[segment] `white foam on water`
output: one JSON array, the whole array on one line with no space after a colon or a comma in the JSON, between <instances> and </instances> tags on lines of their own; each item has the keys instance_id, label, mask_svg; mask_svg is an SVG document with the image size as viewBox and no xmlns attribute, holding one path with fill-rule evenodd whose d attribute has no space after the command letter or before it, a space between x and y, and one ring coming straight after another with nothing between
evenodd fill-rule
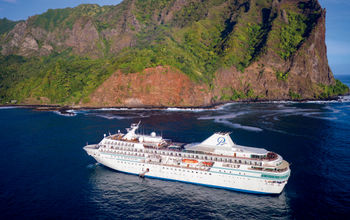
<instances>
[{"instance_id":1,"label":"white foam on water","mask_svg":"<svg viewBox=\"0 0 350 220\"><path fill-rule=\"evenodd\" d=\"M346 95L348 96L340 96L339 99L340 97L340 102L345 103L343 102L347 103L350 102L350 95Z\"/></svg>"},{"instance_id":2,"label":"white foam on water","mask_svg":"<svg viewBox=\"0 0 350 220\"><path fill-rule=\"evenodd\" d=\"M332 111L330 112L332 113L339 113L340 111L341 110L332 107L328 105L324 107L324 109Z\"/></svg>"},{"instance_id":3,"label":"white foam on water","mask_svg":"<svg viewBox=\"0 0 350 220\"><path fill-rule=\"evenodd\" d=\"M245 111L240 112L221 115L211 116L203 116L197 118L200 120L212 120L229 119L233 119L241 115L247 114L249 112Z\"/></svg>"},{"instance_id":4,"label":"white foam on water","mask_svg":"<svg viewBox=\"0 0 350 220\"><path fill-rule=\"evenodd\" d=\"M96 108L98 109L93 109L87 111L120 111L131 110L128 108Z\"/></svg>"},{"instance_id":5,"label":"white foam on water","mask_svg":"<svg viewBox=\"0 0 350 220\"><path fill-rule=\"evenodd\" d=\"M223 124L229 127L237 129L241 129L250 131L259 132L263 131L263 129L251 126L247 126L236 123L233 123L228 120L236 118L241 115L243 115L249 113L248 111L243 111L241 112L233 113L221 115L209 116L203 116L196 118L199 120L214 120L214 122Z\"/></svg>"},{"instance_id":6,"label":"white foam on water","mask_svg":"<svg viewBox=\"0 0 350 220\"><path fill-rule=\"evenodd\" d=\"M278 101L267 101L257 102L259 103L272 104L270 103L275 104L292 104L299 103L301 102L291 101L285 101L282 100Z\"/></svg>"},{"instance_id":7,"label":"white foam on water","mask_svg":"<svg viewBox=\"0 0 350 220\"><path fill-rule=\"evenodd\" d=\"M111 120L114 119L120 120L129 119L135 118L136 117L124 116L113 115L101 114L96 114L95 116L101 117L107 119Z\"/></svg>"},{"instance_id":8,"label":"white foam on water","mask_svg":"<svg viewBox=\"0 0 350 220\"><path fill-rule=\"evenodd\" d=\"M162 111L178 112L197 112L210 111L217 110L215 109L196 108L170 108L170 107L165 109Z\"/></svg>"},{"instance_id":9,"label":"white foam on water","mask_svg":"<svg viewBox=\"0 0 350 220\"><path fill-rule=\"evenodd\" d=\"M215 108L215 110L224 110L229 107L233 105L236 105L240 103L236 102L230 102L232 103L227 103L220 105Z\"/></svg>"},{"instance_id":10,"label":"white foam on water","mask_svg":"<svg viewBox=\"0 0 350 220\"><path fill-rule=\"evenodd\" d=\"M59 111L53 111L55 114L66 117L74 117L78 114L71 112L66 111L69 113L63 113Z\"/></svg>"},{"instance_id":11,"label":"white foam on water","mask_svg":"<svg viewBox=\"0 0 350 220\"><path fill-rule=\"evenodd\" d=\"M241 129L255 132L259 132L263 131L263 129L251 126L247 126L236 123L231 123L230 121L223 119L215 119L214 122L223 124L232 128L239 129Z\"/></svg>"},{"instance_id":12,"label":"white foam on water","mask_svg":"<svg viewBox=\"0 0 350 220\"><path fill-rule=\"evenodd\" d=\"M4 107L0 107L0 110L11 109L18 108L20 107L14 106L2 106Z\"/></svg>"}]
</instances>

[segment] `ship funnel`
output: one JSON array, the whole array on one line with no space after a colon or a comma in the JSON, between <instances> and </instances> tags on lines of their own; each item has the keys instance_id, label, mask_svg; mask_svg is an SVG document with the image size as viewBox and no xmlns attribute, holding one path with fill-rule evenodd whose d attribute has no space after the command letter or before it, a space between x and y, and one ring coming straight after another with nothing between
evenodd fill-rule
<instances>
[{"instance_id":1,"label":"ship funnel","mask_svg":"<svg viewBox=\"0 0 350 220\"><path fill-rule=\"evenodd\" d=\"M214 134L202 142L200 145L206 146L219 147L228 147L232 148L235 145L231 138L230 139L229 133L214 133Z\"/></svg>"}]
</instances>

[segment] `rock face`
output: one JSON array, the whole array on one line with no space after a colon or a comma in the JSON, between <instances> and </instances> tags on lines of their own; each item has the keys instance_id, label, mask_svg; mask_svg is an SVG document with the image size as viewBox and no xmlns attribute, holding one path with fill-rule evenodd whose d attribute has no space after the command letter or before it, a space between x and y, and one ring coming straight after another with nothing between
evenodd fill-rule
<instances>
[{"instance_id":1,"label":"rock face","mask_svg":"<svg viewBox=\"0 0 350 220\"><path fill-rule=\"evenodd\" d=\"M145 69L142 73L124 74L119 71L115 73L105 81L90 96L90 101L86 104L81 103L81 105L88 106L125 106L130 107L151 106L192 106L211 105L211 94L205 93L209 89L204 85L199 85L190 80L189 77L175 69L170 67L158 67Z\"/></svg>"},{"instance_id":2,"label":"rock face","mask_svg":"<svg viewBox=\"0 0 350 220\"><path fill-rule=\"evenodd\" d=\"M293 93L297 94L304 99L315 99L318 92L314 85L317 84L332 85L335 83L333 75L329 67L327 57L327 49L325 43L325 11L322 11L322 14L305 42L300 47L296 53L289 59L284 61L277 57L273 51L269 51L257 61L251 64L243 73L234 68L219 70L216 75L214 87L214 95L219 96L226 93L228 88L237 91L242 91L246 94L250 90L261 96L256 100L287 100L291 98L289 94ZM284 80L276 80L276 72L277 68L280 72L288 74L288 79Z\"/></svg>"},{"instance_id":3,"label":"rock face","mask_svg":"<svg viewBox=\"0 0 350 220\"><path fill-rule=\"evenodd\" d=\"M3 87L0 81L0 102L13 99L20 100L46 100L45 103L56 103L48 97L61 97L63 104L71 103L72 99L76 104L86 106L200 106L235 100L267 100L327 98L331 93L325 93L325 89L336 84L328 64L325 40L325 20L326 12L316 0L275 0L271 1L249 0L126 0L115 6L81 5L75 8L49 10L44 14L31 17L26 21L20 22L12 29L0 35L0 49L4 62L11 62L6 58L12 55L19 55L34 63L28 66L38 66L38 70L33 70L23 78L15 77L13 82L9 77L13 76L12 69L8 71L5 63L5 72L0 77L6 83L11 81ZM89 74L89 80L83 80L87 74L76 66L63 70L54 65L58 62L69 64L70 57L79 57L78 61L85 65L84 60L93 60L91 65L99 65L102 73ZM71 83L67 80L70 76L82 79L81 83L77 82ZM35 57L49 58L44 63L36 64ZM57 90L58 95L49 87L54 85L56 89L62 84L63 89ZM9 92L3 92L1 88L9 88ZM18 91L26 91L19 98ZM107 80L96 83L100 77ZM26 64L20 59L18 66ZM60 78L60 82L50 81ZM36 86L30 86L34 81Z\"/></svg>"}]
</instances>

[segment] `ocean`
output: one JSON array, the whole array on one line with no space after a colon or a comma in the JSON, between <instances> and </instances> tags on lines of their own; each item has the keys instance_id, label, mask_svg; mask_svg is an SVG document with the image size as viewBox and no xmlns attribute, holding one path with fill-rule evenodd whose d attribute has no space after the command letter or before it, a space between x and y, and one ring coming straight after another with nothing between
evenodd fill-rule
<instances>
[{"instance_id":1,"label":"ocean","mask_svg":"<svg viewBox=\"0 0 350 220\"><path fill-rule=\"evenodd\" d=\"M138 109L108 109L71 111L71 116L63 115L57 112L46 112L25 108L0 107L0 174L0 219L7 219L343 219L350 216L350 97L346 96L339 101L320 101L301 103L289 102L239 103L226 104L215 110L205 109L180 109L172 108L160 110ZM231 138L238 144L268 149L282 155L291 165L291 176L284 190L280 195L272 196L249 194L191 184L138 177L114 171L99 164L82 149L86 143L98 143L104 135L122 130L138 120L143 124L139 132L148 133L154 131L177 142L200 142L216 131L231 132ZM350 76L337 77L349 85Z\"/></svg>"}]
</instances>

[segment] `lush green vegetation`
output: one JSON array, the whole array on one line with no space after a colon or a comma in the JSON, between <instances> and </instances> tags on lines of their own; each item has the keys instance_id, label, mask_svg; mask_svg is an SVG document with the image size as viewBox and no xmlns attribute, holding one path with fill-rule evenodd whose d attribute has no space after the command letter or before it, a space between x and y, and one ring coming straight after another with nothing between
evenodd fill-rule
<instances>
[{"instance_id":1,"label":"lush green vegetation","mask_svg":"<svg viewBox=\"0 0 350 220\"><path fill-rule=\"evenodd\" d=\"M137 0L136 3L136 9L138 10L134 11L134 12L138 21L145 25L151 25L155 23L153 17L154 16L160 16L161 10L172 5L176 1L174 0Z\"/></svg>"},{"instance_id":2,"label":"lush green vegetation","mask_svg":"<svg viewBox=\"0 0 350 220\"><path fill-rule=\"evenodd\" d=\"M280 56L284 59L286 59L290 57L297 49L300 44L304 39L304 37L305 31L307 27L306 23L306 19L303 15L290 12L288 14L288 24L283 26L281 30L280 37L280 43L279 47L281 48L281 51L279 51Z\"/></svg>"},{"instance_id":3,"label":"lush green vegetation","mask_svg":"<svg viewBox=\"0 0 350 220\"><path fill-rule=\"evenodd\" d=\"M243 99L248 100L255 99L259 97L259 96L255 94L254 90L250 88L245 91L239 91L233 88L229 88L225 87L227 88L223 88L221 92L221 96L220 100L223 101L235 101Z\"/></svg>"},{"instance_id":4,"label":"lush green vegetation","mask_svg":"<svg viewBox=\"0 0 350 220\"><path fill-rule=\"evenodd\" d=\"M301 95L299 93L295 92L294 91L290 89L289 91L289 95L292 100L297 100L301 99Z\"/></svg>"},{"instance_id":5,"label":"lush green vegetation","mask_svg":"<svg viewBox=\"0 0 350 220\"><path fill-rule=\"evenodd\" d=\"M293 9L281 4L282 9L286 11L288 22L284 21L279 12L274 11L271 7L272 0L257 0L253 1L245 0L190 0L183 2L186 6L178 10L173 10L175 0L138 0L134 1L124 1L118 6L81 5L75 8L49 10L43 14L31 17L28 22L28 26L40 27L52 33L54 38L61 43L67 38L64 34L66 29L72 29L78 19L83 26L87 21L91 21L99 33L99 49L103 52L100 58L94 59L88 57L75 55L69 50L58 45L52 45L58 52L46 57L40 57L0 56L0 102L7 102L13 99L21 101L30 98L42 101L42 97L48 98L49 102L66 104L77 103L83 100L87 101L88 95L93 91L113 72L119 69L124 73L142 72L146 68L160 66L169 66L177 68L197 82L203 82L211 85L215 73L219 68L235 66L241 72L266 51L269 45L282 59L287 59L295 53L313 27L319 15L319 8L310 14L306 15L303 10L313 11L316 6L310 3L300 4ZM244 91L238 91L232 88L225 88L218 99L224 100L251 99L258 97L254 91L248 88ZM116 39L105 37L113 31L121 32L121 42L124 36L137 42L131 47L125 47L123 50L111 53L111 48L115 47ZM323 90L322 96L332 95L346 90L337 82L336 86L321 86ZM4 19L0 19L0 34L9 30L16 24ZM288 73L276 71L276 79L284 81L288 79ZM290 98L299 99L300 95L290 90ZM6 35L0 35L0 41L6 39L1 37ZM169 20L163 19L169 15Z\"/></svg>"},{"instance_id":6,"label":"lush green vegetation","mask_svg":"<svg viewBox=\"0 0 350 220\"><path fill-rule=\"evenodd\" d=\"M257 24L249 23L247 25L236 29L236 30L231 37L231 39L227 42L226 47L224 51L225 55L224 58L224 62L226 66L236 66L242 73L247 66L253 61L257 46L259 45L263 38L264 30L261 25Z\"/></svg>"},{"instance_id":7,"label":"lush green vegetation","mask_svg":"<svg viewBox=\"0 0 350 220\"><path fill-rule=\"evenodd\" d=\"M100 24L98 19L97 21L98 16L110 9L109 7L101 7L95 4L84 4L74 8L54 9L50 9L46 12L42 14L29 18L29 23L36 27L40 27L48 31L52 31L58 28L65 29L67 28L72 29L74 24L77 19L83 19L85 18L94 19L96 23ZM106 25L106 23L101 23L101 25Z\"/></svg>"},{"instance_id":8,"label":"lush green vegetation","mask_svg":"<svg viewBox=\"0 0 350 220\"><path fill-rule=\"evenodd\" d=\"M263 52L269 32L271 28L270 10L268 8L271 1L257 1L251 4L247 1L242 3L236 10L245 11L237 19L236 21L231 21L232 28L231 33L228 34L227 38L223 39L222 49L223 61L222 61L224 66L234 66L243 73L245 68L249 66L254 60L258 59L259 55Z\"/></svg>"},{"instance_id":9,"label":"lush green vegetation","mask_svg":"<svg viewBox=\"0 0 350 220\"><path fill-rule=\"evenodd\" d=\"M276 77L279 81L280 80L286 81L288 78L288 72L285 73L285 72L280 71L276 71Z\"/></svg>"},{"instance_id":10,"label":"lush green vegetation","mask_svg":"<svg viewBox=\"0 0 350 220\"><path fill-rule=\"evenodd\" d=\"M327 98L336 96L344 94L349 93L349 87L341 82L341 81L336 79L336 81L335 85L323 85L321 84L320 86L322 89L323 90L320 96L320 98Z\"/></svg>"},{"instance_id":11,"label":"lush green vegetation","mask_svg":"<svg viewBox=\"0 0 350 220\"><path fill-rule=\"evenodd\" d=\"M1 19L0 20L0 35L5 33L9 31L19 22L21 21L13 21L6 19L8 18L3 18Z\"/></svg>"},{"instance_id":12,"label":"lush green vegetation","mask_svg":"<svg viewBox=\"0 0 350 220\"><path fill-rule=\"evenodd\" d=\"M49 98L52 103L78 103L81 99L89 94L109 76L115 69L112 62L106 59L102 59L92 60L92 59L66 55L52 55L43 59L33 58L27 59L17 56L0 57L0 102L4 103L14 99L19 101L23 101L29 97L39 100L43 97Z\"/></svg>"}]
</instances>

